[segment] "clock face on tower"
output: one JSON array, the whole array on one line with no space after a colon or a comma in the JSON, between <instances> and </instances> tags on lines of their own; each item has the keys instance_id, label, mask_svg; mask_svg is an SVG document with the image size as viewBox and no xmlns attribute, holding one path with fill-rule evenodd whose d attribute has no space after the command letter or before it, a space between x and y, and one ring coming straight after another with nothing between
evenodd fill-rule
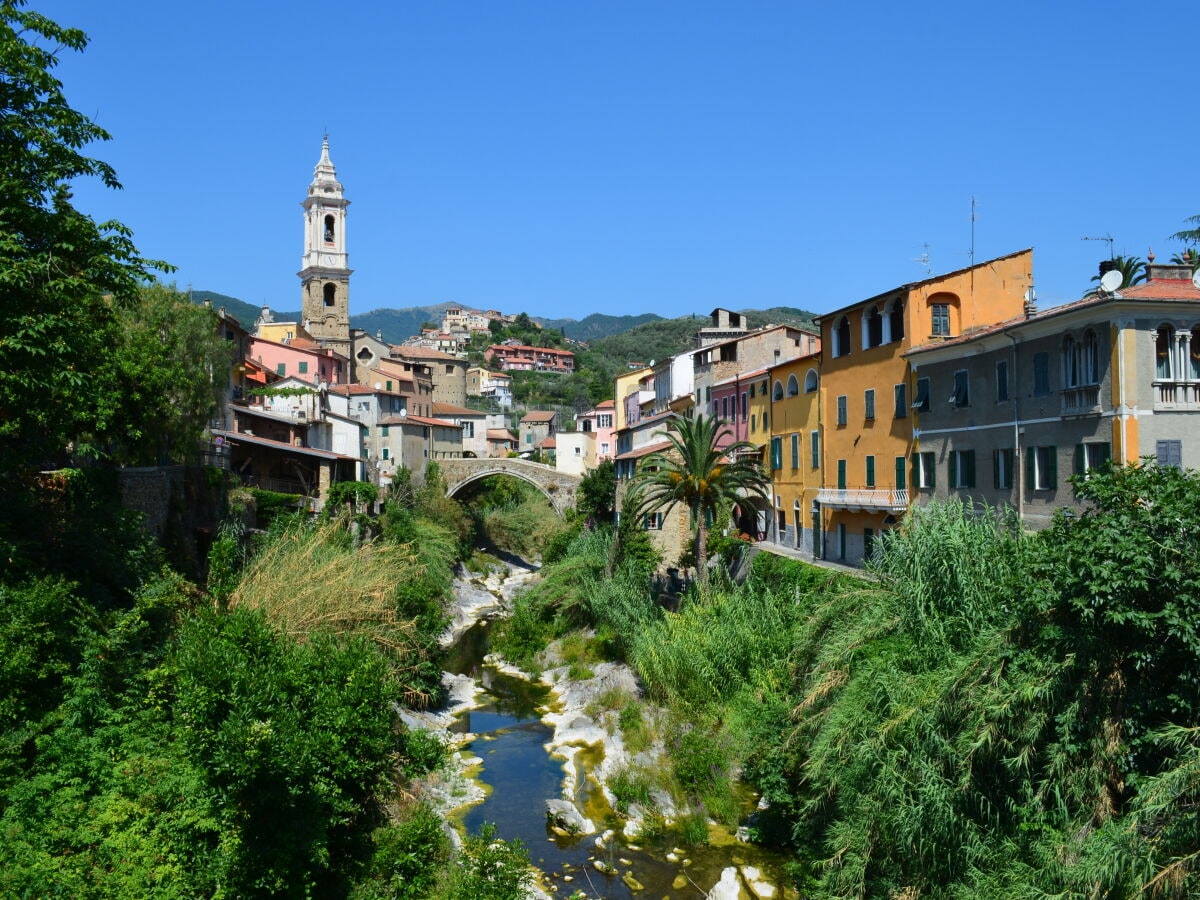
<instances>
[{"instance_id":1,"label":"clock face on tower","mask_svg":"<svg viewBox=\"0 0 1200 900\"><path fill-rule=\"evenodd\" d=\"M319 255L318 261L320 265L327 267L332 267L336 266L336 256L332 254L324 253Z\"/></svg>"}]
</instances>

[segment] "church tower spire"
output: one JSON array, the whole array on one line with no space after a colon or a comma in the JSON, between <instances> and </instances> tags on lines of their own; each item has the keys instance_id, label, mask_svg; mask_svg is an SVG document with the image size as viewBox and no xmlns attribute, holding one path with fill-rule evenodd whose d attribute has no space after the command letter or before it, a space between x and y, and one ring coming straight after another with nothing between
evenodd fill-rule
<instances>
[{"instance_id":1,"label":"church tower spire","mask_svg":"<svg viewBox=\"0 0 1200 900\"><path fill-rule=\"evenodd\" d=\"M323 139L321 154L305 199L301 204L304 210L304 253L299 277L302 285L302 313L307 330L321 343L346 355L350 352L349 281L352 271L348 265L346 221L349 202L345 197L329 154L328 134Z\"/></svg>"}]
</instances>

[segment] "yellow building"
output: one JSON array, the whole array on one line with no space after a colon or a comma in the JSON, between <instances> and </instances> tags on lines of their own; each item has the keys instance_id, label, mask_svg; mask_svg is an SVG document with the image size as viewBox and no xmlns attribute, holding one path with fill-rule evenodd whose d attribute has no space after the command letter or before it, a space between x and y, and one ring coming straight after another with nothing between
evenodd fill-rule
<instances>
[{"instance_id":1,"label":"yellow building","mask_svg":"<svg viewBox=\"0 0 1200 900\"><path fill-rule=\"evenodd\" d=\"M773 521L767 539L811 555L819 555L820 519L815 513L817 494L822 485L820 418L820 355L812 354L771 367L768 371L770 446L764 460L773 478Z\"/></svg>"},{"instance_id":2,"label":"yellow building","mask_svg":"<svg viewBox=\"0 0 1200 900\"><path fill-rule=\"evenodd\" d=\"M1032 282L1032 250L1027 249L957 271L902 286L819 317L824 351L820 375L822 486L817 496L824 558L856 563L869 554L872 537L899 520L918 492L933 490L932 472L926 472L929 454L919 454L920 417L933 404L948 402L945 396L930 396L929 385L902 355L911 348L954 337L1021 315Z\"/></svg>"}]
</instances>

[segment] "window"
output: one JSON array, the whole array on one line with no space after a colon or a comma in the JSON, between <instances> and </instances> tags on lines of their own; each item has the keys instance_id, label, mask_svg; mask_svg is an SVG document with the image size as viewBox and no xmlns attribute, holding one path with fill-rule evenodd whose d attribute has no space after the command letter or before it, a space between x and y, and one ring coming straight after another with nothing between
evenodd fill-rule
<instances>
[{"instance_id":1,"label":"window","mask_svg":"<svg viewBox=\"0 0 1200 900\"><path fill-rule=\"evenodd\" d=\"M721 418L727 422L729 419L729 397L722 397L721 404Z\"/></svg>"},{"instance_id":2,"label":"window","mask_svg":"<svg viewBox=\"0 0 1200 900\"><path fill-rule=\"evenodd\" d=\"M810 460L811 468L815 469L819 467L820 455L820 442L818 429L810 432Z\"/></svg>"},{"instance_id":3,"label":"window","mask_svg":"<svg viewBox=\"0 0 1200 900\"><path fill-rule=\"evenodd\" d=\"M864 349L879 346L884 342L884 319L877 306L873 306L864 313L863 324L863 343Z\"/></svg>"},{"instance_id":4,"label":"window","mask_svg":"<svg viewBox=\"0 0 1200 900\"><path fill-rule=\"evenodd\" d=\"M837 486L839 490L845 490L847 485L847 462L844 458L837 461Z\"/></svg>"},{"instance_id":5,"label":"window","mask_svg":"<svg viewBox=\"0 0 1200 900\"><path fill-rule=\"evenodd\" d=\"M1057 482L1057 448L1053 446L1031 447L1026 453L1026 485L1031 490L1055 490Z\"/></svg>"},{"instance_id":6,"label":"window","mask_svg":"<svg viewBox=\"0 0 1200 900\"><path fill-rule=\"evenodd\" d=\"M600 446L600 451L601 455L607 456L610 451L610 444L607 442L602 442Z\"/></svg>"},{"instance_id":7,"label":"window","mask_svg":"<svg viewBox=\"0 0 1200 900\"><path fill-rule=\"evenodd\" d=\"M902 340L904 336L904 319L903 315L904 307L904 302L903 298L898 298L892 303L888 313L888 318L890 329L890 341L897 341Z\"/></svg>"},{"instance_id":8,"label":"window","mask_svg":"<svg viewBox=\"0 0 1200 900\"><path fill-rule=\"evenodd\" d=\"M996 376L996 402L1007 402L1009 399L1009 385L1008 364L1006 360L997 361L995 368Z\"/></svg>"},{"instance_id":9,"label":"window","mask_svg":"<svg viewBox=\"0 0 1200 900\"><path fill-rule=\"evenodd\" d=\"M599 414L598 419L597 428L611 428L613 423L613 418L611 414Z\"/></svg>"},{"instance_id":10,"label":"window","mask_svg":"<svg viewBox=\"0 0 1200 900\"><path fill-rule=\"evenodd\" d=\"M323 302L326 307L331 307L335 305L336 297L336 286L332 283L326 283L323 287Z\"/></svg>"},{"instance_id":11,"label":"window","mask_svg":"<svg viewBox=\"0 0 1200 900\"><path fill-rule=\"evenodd\" d=\"M832 330L832 341L833 345L832 352L832 357L840 357L850 354L850 337L851 331L848 317L842 316L834 323Z\"/></svg>"},{"instance_id":12,"label":"window","mask_svg":"<svg viewBox=\"0 0 1200 900\"><path fill-rule=\"evenodd\" d=\"M1171 466L1177 468L1182 468L1182 442L1178 440L1158 440L1156 444L1156 461L1159 466Z\"/></svg>"},{"instance_id":13,"label":"window","mask_svg":"<svg viewBox=\"0 0 1200 900\"><path fill-rule=\"evenodd\" d=\"M380 428L380 437L388 437L389 435L390 426L386 425L382 425Z\"/></svg>"},{"instance_id":14,"label":"window","mask_svg":"<svg viewBox=\"0 0 1200 900\"><path fill-rule=\"evenodd\" d=\"M872 421L875 417L875 393L874 389L867 389L864 393L864 418Z\"/></svg>"},{"instance_id":15,"label":"window","mask_svg":"<svg viewBox=\"0 0 1200 900\"><path fill-rule=\"evenodd\" d=\"M935 336L948 336L951 334L950 327L950 308L948 304L932 304L931 309L932 326L931 333Z\"/></svg>"},{"instance_id":16,"label":"window","mask_svg":"<svg viewBox=\"0 0 1200 900\"><path fill-rule=\"evenodd\" d=\"M742 423L747 421L748 408L747 399L747 393L743 392L741 395L741 403L740 416ZM611 416L610 419L610 426L611 424Z\"/></svg>"},{"instance_id":17,"label":"window","mask_svg":"<svg viewBox=\"0 0 1200 900\"><path fill-rule=\"evenodd\" d=\"M783 399L784 391L782 382L775 380L774 385L772 399L776 401Z\"/></svg>"},{"instance_id":18,"label":"window","mask_svg":"<svg viewBox=\"0 0 1200 900\"><path fill-rule=\"evenodd\" d=\"M930 490L935 487L935 454L931 452L913 453L912 460L912 483L915 488Z\"/></svg>"},{"instance_id":19,"label":"window","mask_svg":"<svg viewBox=\"0 0 1200 900\"><path fill-rule=\"evenodd\" d=\"M894 417L899 418L905 417L908 413L907 406L907 395L906 384L901 383L894 385Z\"/></svg>"},{"instance_id":20,"label":"window","mask_svg":"<svg viewBox=\"0 0 1200 900\"><path fill-rule=\"evenodd\" d=\"M334 223L334 216L330 215L326 215L324 218L324 228L323 237L325 242L330 243L334 242L335 238Z\"/></svg>"},{"instance_id":21,"label":"window","mask_svg":"<svg viewBox=\"0 0 1200 900\"><path fill-rule=\"evenodd\" d=\"M1049 378L1049 358L1046 352L1035 353L1033 359L1034 381L1033 396L1045 396L1050 393Z\"/></svg>"},{"instance_id":22,"label":"window","mask_svg":"<svg viewBox=\"0 0 1200 900\"><path fill-rule=\"evenodd\" d=\"M300 361L298 364L298 374L308 374L308 361Z\"/></svg>"},{"instance_id":23,"label":"window","mask_svg":"<svg viewBox=\"0 0 1200 900\"><path fill-rule=\"evenodd\" d=\"M930 407L930 378L918 378L917 383L915 396L912 404L913 409L919 411L929 411Z\"/></svg>"},{"instance_id":24,"label":"window","mask_svg":"<svg viewBox=\"0 0 1200 900\"><path fill-rule=\"evenodd\" d=\"M795 469L799 468L799 434L794 432L791 436L791 468Z\"/></svg>"},{"instance_id":25,"label":"window","mask_svg":"<svg viewBox=\"0 0 1200 900\"><path fill-rule=\"evenodd\" d=\"M816 391L818 387L818 376L815 369L809 369L805 378L805 393L812 393Z\"/></svg>"},{"instance_id":26,"label":"window","mask_svg":"<svg viewBox=\"0 0 1200 900\"><path fill-rule=\"evenodd\" d=\"M1084 474L1089 470L1099 468L1111 458L1111 444L1107 442L1094 442L1075 445L1074 474Z\"/></svg>"},{"instance_id":27,"label":"window","mask_svg":"<svg viewBox=\"0 0 1200 900\"><path fill-rule=\"evenodd\" d=\"M752 414L750 417L750 431L753 435L757 430L757 414Z\"/></svg>"},{"instance_id":28,"label":"window","mask_svg":"<svg viewBox=\"0 0 1200 900\"><path fill-rule=\"evenodd\" d=\"M839 523L837 532L838 536L838 552L839 558L844 560L846 558L847 538L847 526L843 523Z\"/></svg>"},{"instance_id":29,"label":"window","mask_svg":"<svg viewBox=\"0 0 1200 900\"><path fill-rule=\"evenodd\" d=\"M764 411L762 415L762 429L765 431L769 430L769 416L768 412Z\"/></svg>"},{"instance_id":30,"label":"window","mask_svg":"<svg viewBox=\"0 0 1200 900\"><path fill-rule=\"evenodd\" d=\"M796 396L799 392L799 384L795 374L791 374L788 378L787 383L786 396L791 397Z\"/></svg>"},{"instance_id":31,"label":"window","mask_svg":"<svg viewBox=\"0 0 1200 900\"><path fill-rule=\"evenodd\" d=\"M999 490L1010 490L1013 485L1014 451L1010 448L1002 448L993 451L993 475L994 487Z\"/></svg>"},{"instance_id":32,"label":"window","mask_svg":"<svg viewBox=\"0 0 1200 900\"><path fill-rule=\"evenodd\" d=\"M386 460L390 458L390 453L389 448L385 447L382 450L382 459Z\"/></svg>"},{"instance_id":33,"label":"window","mask_svg":"<svg viewBox=\"0 0 1200 900\"><path fill-rule=\"evenodd\" d=\"M467 438L474 438L474 421L465 421L461 423L462 429L462 437Z\"/></svg>"},{"instance_id":34,"label":"window","mask_svg":"<svg viewBox=\"0 0 1200 900\"><path fill-rule=\"evenodd\" d=\"M782 438L778 436L771 438L771 466L772 470L778 470L783 468L782 463Z\"/></svg>"},{"instance_id":35,"label":"window","mask_svg":"<svg viewBox=\"0 0 1200 900\"><path fill-rule=\"evenodd\" d=\"M975 487L975 453L972 449L963 451L952 451L949 455L948 463L949 467L949 479L951 487L960 489L971 488Z\"/></svg>"},{"instance_id":36,"label":"window","mask_svg":"<svg viewBox=\"0 0 1200 900\"><path fill-rule=\"evenodd\" d=\"M902 456L895 457L895 475L896 489L904 492L907 488L907 463L906 458Z\"/></svg>"},{"instance_id":37,"label":"window","mask_svg":"<svg viewBox=\"0 0 1200 900\"><path fill-rule=\"evenodd\" d=\"M957 370L954 374L954 391L951 400L956 407L964 407L969 405L969 373L965 370Z\"/></svg>"},{"instance_id":38,"label":"window","mask_svg":"<svg viewBox=\"0 0 1200 900\"><path fill-rule=\"evenodd\" d=\"M392 392L392 385L393 385L392 381L388 380L387 382L386 380L386 390L390 392L391 390Z\"/></svg>"},{"instance_id":39,"label":"window","mask_svg":"<svg viewBox=\"0 0 1200 900\"><path fill-rule=\"evenodd\" d=\"M872 454L865 458L865 486L868 488L875 488L875 458Z\"/></svg>"},{"instance_id":40,"label":"window","mask_svg":"<svg viewBox=\"0 0 1200 900\"><path fill-rule=\"evenodd\" d=\"M846 395L841 395L837 397L837 425L844 426L848 424L848 404Z\"/></svg>"},{"instance_id":41,"label":"window","mask_svg":"<svg viewBox=\"0 0 1200 900\"><path fill-rule=\"evenodd\" d=\"M661 530L663 526L663 512L654 512L645 515L643 524L645 530Z\"/></svg>"}]
</instances>

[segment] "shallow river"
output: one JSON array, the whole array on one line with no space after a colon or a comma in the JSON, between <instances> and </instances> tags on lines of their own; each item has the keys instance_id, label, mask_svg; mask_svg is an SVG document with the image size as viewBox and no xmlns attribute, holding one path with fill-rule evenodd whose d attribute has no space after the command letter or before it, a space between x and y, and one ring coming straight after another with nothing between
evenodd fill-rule
<instances>
[{"instance_id":1,"label":"shallow river","mask_svg":"<svg viewBox=\"0 0 1200 900\"><path fill-rule=\"evenodd\" d=\"M545 800L562 797L563 765L546 751L554 730L540 720L545 706L554 700L548 689L501 673L481 662L486 652L487 625L472 627L452 652L446 670L475 677L485 689L482 706L460 714L452 730L477 736L464 750L484 760L479 778L490 790L485 800L461 812L462 823L473 834L486 822L494 823L501 838L521 840L530 852L531 861L546 875L545 884L564 898L579 889L592 898L671 898L702 897L718 882L725 867L751 865L759 868L771 883L779 885L782 856L737 841L715 828L710 846L686 848L677 862L666 858L677 845L671 833L661 839L632 845L619 834L624 822L613 815L593 780L584 778L576 806L602 830L612 828L618 833L608 848L597 849L595 835L560 838L547 827ZM597 858L614 867L616 875L604 875L593 866ZM636 891L621 877L630 874L645 889ZM598 750L579 758L598 762Z\"/></svg>"}]
</instances>

